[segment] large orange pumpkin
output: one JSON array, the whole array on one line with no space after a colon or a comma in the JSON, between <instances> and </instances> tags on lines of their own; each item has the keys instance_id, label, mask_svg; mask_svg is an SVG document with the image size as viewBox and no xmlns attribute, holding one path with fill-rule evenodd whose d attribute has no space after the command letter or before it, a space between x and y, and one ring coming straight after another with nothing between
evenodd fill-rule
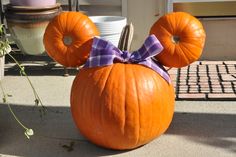
<instances>
[{"instance_id":1,"label":"large orange pumpkin","mask_svg":"<svg viewBox=\"0 0 236 157\"><path fill-rule=\"evenodd\" d=\"M166 66L171 67L175 67L179 68L185 66L186 66L200 58L204 46L205 40L206 35L202 25L198 19L187 13L183 12L174 12L161 17L156 23L151 27L150 34L154 34L159 39L162 44L164 48L163 52L155 57L159 62Z\"/></svg>"},{"instance_id":2,"label":"large orange pumpkin","mask_svg":"<svg viewBox=\"0 0 236 157\"><path fill-rule=\"evenodd\" d=\"M55 17L48 25L45 31L44 38L44 45L48 55L61 64L68 67L74 67L79 66L85 63L90 52L91 47L92 43L92 37L100 35L94 23L85 15L81 13L77 12L63 12Z\"/></svg>"},{"instance_id":3,"label":"large orange pumpkin","mask_svg":"<svg viewBox=\"0 0 236 157\"><path fill-rule=\"evenodd\" d=\"M74 80L71 92L71 110L75 123L80 130L82 134L95 144L108 148L117 149L131 149L147 143L163 133L168 127L172 119L174 108L174 93L173 86L166 81L157 73L153 70L147 67L141 65L133 64L116 63L109 66L84 69L81 70Z\"/></svg>"}]
</instances>

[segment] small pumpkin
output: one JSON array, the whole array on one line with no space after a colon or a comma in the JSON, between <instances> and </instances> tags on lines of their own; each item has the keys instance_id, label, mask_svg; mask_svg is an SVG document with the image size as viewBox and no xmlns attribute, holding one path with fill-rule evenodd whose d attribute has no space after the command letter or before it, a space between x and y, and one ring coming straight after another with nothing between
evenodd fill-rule
<instances>
[{"instance_id":1,"label":"small pumpkin","mask_svg":"<svg viewBox=\"0 0 236 157\"><path fill-rule=\"evenodd\" d=\"M174 67L178 68L186 66L199 59L201 55L204 46L206 34L200 21L191 15L187 13L183 12L174 12L163 16L158 20L154 24L151 28L150 34L155 34L162 44L164 48L163 52L155 57L163 65L170 67Z\"/></svg>"},{"instance_id":2,"label":"small pumpkin","mask_svg":"<svg viewBox=\"0 0 236 157\"><path fill-rule=\"evenodd\" d=\"M110 66L81 69L79 73L74 80L71 91L71 110L75 123L83 135L92 142L103 147L121 150L135 148L149 142L163 133L168 127L173 117L175 99L173 86L166 81L157 73L151 69L141 65L133 64L116 63Z\"/></svg>"},{"instance_id":3,"label":"small pumpkin","mask_svg":"<svg viewBox=\"0 0 236 157\"><path fill-rule=\"evenodd\" d=\"M74 67L79 66L85 63L89 54L91 48L92 42L93 37L100 35L94 23L85 15L79 12L62 12L57 16L52 19L48 25L45 31L43 42L46 50L49 56L59 63L65 66L70 67Z\"/></svg>"}]
</instances>

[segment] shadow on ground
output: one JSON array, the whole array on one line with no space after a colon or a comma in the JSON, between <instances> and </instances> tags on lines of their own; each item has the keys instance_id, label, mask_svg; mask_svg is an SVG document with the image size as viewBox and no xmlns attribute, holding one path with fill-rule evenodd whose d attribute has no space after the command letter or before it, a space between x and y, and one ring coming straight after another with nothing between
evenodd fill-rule
<instances>
[{"instance_id":1,"label":"shadow on ground","mask_svg":"<svg viewBox=\"0 0 236 157\"><path fill-rule=\"evenodd\" d=\"M179 112L174 114L174 117L171 125L168 130L166 134L180 135L185 136L186 139L197 143L200 143L211 146L216 147L222 148L231 151L236 152L236 141L231 140L232 138L236 139L236 125L235 121L236 119L236 115L234 114L224 114L202 113L181 113Z\"/></svg>"},{"instance_id":2,"label":"shadow on ground","mask_svg":"<svg viewBox=\"0 0 236 157\"><path fill-rule=\"evenodd\" d=\"M79 71L75 69L77 68L67 68L65 71L65 68L61 65L52 60L50 57L45 54L40 56L26 55L19 53L12 53L12 55L24 68L26 72L29 76L61 76L67 74L72 75L76 75L78 72ZM7 55L6 54L5 61L5 75L8 76L18 76L20 75L19 70L20 72L19 68L11 58Z\"/></svg>"},{"instance_id":3,"label":"shadow on ground","mask_svg":"<svg viewBox=\"0 0 236 157\"><path fill-rule=\"evenodd\" d=\"M29 140L24 136L24 131L16 122L5 104L0 104L0 154L21 156L28 157L47 157L58 156L56 157L65 156L77 156L86 157L105 156L124 153L126 151L116 151L112 150L104 149L93 144L89 142L83 137L79 133L76 127L75 127L71 116L69 107L48 107L47 113L41 119L38 109L32 107L20 105L12 105L13 110L21 121L28 127L32 128L36 134Z\"/></svg>"},{"instance_id":4,"label":"shadow on ground","mask_svg":"<svg viewBox=\"0 0 236 157\"><path fill-rule=\"evenodd\" d=\"M29 141L24 135L24 130L15 122L6 105L0 104L0 154L21 156L28 157L35 156L33 157L64 156L72 156L91 157L127 154L127 151L116 151L104 149L93 145L81 136L75 127L71 116L69 107L48 107L49 112L41 119L37 108L22 105L12 106L13 109L19 118L23 121L26 126L34 129L35 134ZM229 138L236 138L236 127L235 123L236 115L228 114L218 114L196 113L184 113L176 112L173 121L165 136L172 135L183 136L189 141L203 144L215 147L220 147L231 151L235 151L235 141L226 140ZM142 148L138 148L146 150L146 146L149 147L148 144ZM157 140L157 144L161 141ZM159 149L158 147L154 149Z\"/></svg>"},{"instance_id":5,"label":"shadow on ground","mask_svg":"<svg viewBox=\"0 0 236 157\"><path fill-rule=\"evenodd\" d=\"M34 63L34 65L30 65L30 63L26 63L21 65L25 66L24 67L25 71L26 72L28 76L59 76L72 75L76 75L78 72L79 71L74 68L69 68L65 69L64 67L55 65L53 64L48 64L38 63L38 65ZM12 65L14 66L5 67L5 76L20 76L20 71L17 65Z\"/></svg>"}]
</instances>

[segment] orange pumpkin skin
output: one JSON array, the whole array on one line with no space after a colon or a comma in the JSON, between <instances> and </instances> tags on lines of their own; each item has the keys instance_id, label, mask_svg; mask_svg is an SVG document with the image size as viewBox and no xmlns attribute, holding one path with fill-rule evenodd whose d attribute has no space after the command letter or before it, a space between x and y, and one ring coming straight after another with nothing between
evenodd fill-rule
<instances>
[{"instance_id":1,"label":"orange pumpkin skin","mask_svg":"<svg viewBox=\"0 0 236 157\"><path fill-rule=\"evenodd\" d=\"M45 31L43 42L46 50L49 56L59 63L65 66L70 67L74 67L79 66L85 63L89 55L94 36L98 36L99 33L94 23L85 15L79 12L63 12L55 17L48 25ZM67 38L71 40L70 44L63 41Z\"/></svg>"},{"instance_id":2,"label":"orange pumpkin skin","mask_svg":"<svg viewBox=\"0 0 236 157\"><path fill-rule=\"evenodd\" d=\"M74 121L82 134L93 143L108 148L122 150L136 148L149 142L163 133L168 127L173 117L175 99L173 86L169 84L157 73L151 69L141 65L116 63L112 65L103 67L98 67L86 69L82 69L76 77L73 83L71 91L71 110Z\"/></svg>"},{"instance_id":3,"label":"orange pumpkin skin","mask_svg":"<svg viewBox=\"0 0 236 157\"><path fill-rule=\"evenodd\" d=\"M186 66L199 59L201 55L204 46L205 40L206 35L203 27L199 20L187 13L183 12L174 12L161 17L156 23L151 27L150 34L154 34L160 41L164 48L164 50L158 55L156 57L160 63L166 66L170 67L174 67L178 68Z\"/></svg>"}]
</instances>

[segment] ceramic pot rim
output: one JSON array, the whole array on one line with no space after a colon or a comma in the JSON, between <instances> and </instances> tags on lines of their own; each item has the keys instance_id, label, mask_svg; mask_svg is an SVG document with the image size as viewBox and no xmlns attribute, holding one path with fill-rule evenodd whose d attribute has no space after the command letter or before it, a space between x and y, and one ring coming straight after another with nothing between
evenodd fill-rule
<instances>
[{"instance_id":1,"label":"ceramic pot rim","mask_svg":"<svg viewBox=\"0 0 236 157\"><path fill-rule=\"evenodd\" d=\"M6 11L5 14L7 22L18 23L30 23L46 21L50 20L57 15L62 11L62 10L61 6L60 8L51 10L50 11L36 12L18 12Z\"/></svg>"},{"instance_id":2,"label":"ceramic pot rim","mask_svg":"<svg viewBox=\"0 0 236 157\"><path fill-rule=\"evenodd\" d=\"M38 7L22 6L15 6L10 4L6 5L6 10L15 11L13 12L17 11L16 12L18 11L23 12L27 12L42 11L50 10L54 9L62 7L61 6L61 4L59 3L57 3L54 5L42 7Z\"/></svg>"},{"instance_id":3,"label":"ceramic pot rim","mask_svg":"<svg viewBox=\"0 0 236 157\"><path fill-rule=\"evenodd\" d=\"M56 3L56 0L9 0L10 2L10 4L18 6L22 6L37 7L42 7L46 6L53 5Z\"/></svg>"}]
</instances>

